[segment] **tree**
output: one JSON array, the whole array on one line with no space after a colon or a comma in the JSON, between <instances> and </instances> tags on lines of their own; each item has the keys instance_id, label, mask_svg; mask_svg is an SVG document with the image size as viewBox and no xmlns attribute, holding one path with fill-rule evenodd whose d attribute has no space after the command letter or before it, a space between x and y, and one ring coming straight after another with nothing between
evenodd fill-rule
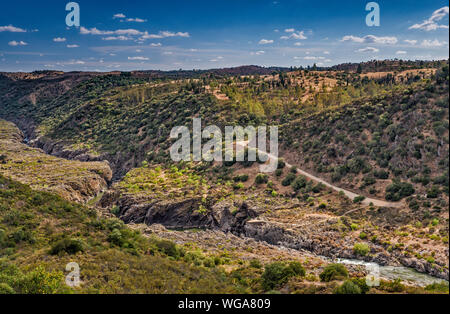
<instances>
[{"instance_id":1,"label":"tree","mask_svg":"<svg viewBox=\"0 0 450 314\"><path fill-rule=\"evenodd\" d=\"M357 73L360 74L362 73L362 65L360 64L358 64Z\"/></svg>"}]
</instances>

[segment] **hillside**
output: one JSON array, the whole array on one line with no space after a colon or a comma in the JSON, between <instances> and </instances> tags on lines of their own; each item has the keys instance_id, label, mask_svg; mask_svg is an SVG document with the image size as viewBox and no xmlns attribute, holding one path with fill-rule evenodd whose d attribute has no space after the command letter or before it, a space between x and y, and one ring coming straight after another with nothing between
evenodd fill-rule
<instances>
[{"instance_id":1,"label":"hillside","mask_svg":"<svg viewBox=\"0 0 450 314\"><path fill-rule=\"evenodd\" d=\"M85 248L78 257L88 264L89 283L80 292L173 292L267 292L273 289L285 293L330 293L343 283L341 279L325 282L318 277L332 260L343 258L398 267L402 265L448 281L449 149L448 62L405 62L386 60L357 64L345 64L330 68L262 68L251 66L203 71L147 71L99 73L64 72L0 73L0 117L10 122L0 120L0 175L8 188L1 195L5 210L1 211L7 257L8 266L16 255L20 257L15 264L25 276L43 258L48 262L47 269L58 269L70 254L53 255L47 252L59 241L80 240ZM192 118L201 118L204 126L216 123L222 130L228 125L277 125L280 132L280 157L277 172L261 174L258 162L173 162L169 155L171 129L176 126L192 127ZM110 281L97 278L97 260L108 254L111 264ZM265 284L265 274L272 266L284 268L289 275L275 284ZM129 277L116 286L114 269L121 269L130 262L136 272L124 271ZM381 287L371 289L371 293L389 293L395 283L385 278ZM364 277L366 270L348 265L351 280ZM26 208L26 215L10 225L8 218L21 208ZM425 292L411 282L406 282L400 292ZM153 263L161 264L161 269L168 269L165 278L147 265ZM24 239L14 244L15 235L23 225ZM33 207L34 193L46 200ZM23 291L17 284L6 282L17 292ZM64 209L49 210L49 201ZM138 272L148 277L136 279ZM177 242L170 245L160 239ZM125 261L115 260L120 255Z\"/></svg>"}]
</instances>

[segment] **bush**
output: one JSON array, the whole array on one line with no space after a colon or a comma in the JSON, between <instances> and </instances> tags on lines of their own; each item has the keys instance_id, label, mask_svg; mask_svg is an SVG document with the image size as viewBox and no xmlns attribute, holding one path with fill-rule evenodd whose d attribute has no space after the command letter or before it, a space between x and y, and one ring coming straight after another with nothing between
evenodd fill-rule
<instances>
[{"instance_id":1,"label":"bush","mask_svg":"<svg viewBox=\"0 0 450 314\"><path fill-rule=\"evenodd\" d=\"M425 290L430 291L444 293L448 294L449 292L449 284L444 282L440 282L442 283L434 283L426 286L425 289Z\"/></svg>"},{"instance_id":2,"label":"bush","mask_svg":"<svg viewBox=\"0 0 450 314\"><path fill-rule=\"evenodd\" d=\"M358 255L365 256L370 252L370 249L368 245L364 243L355 243L353 249L354 253Z\"/></svg>"},{"instance_id":3,"label":"bush","mask_svg":"<svg viewBox=\"0 0 450 314\"><path fill-rule=\"evenodd\" d=\"M270 264L266 265L265 270L261 277L261 282L262 286L265 291L271 290L284 284L292 277L297 276L305 276L305 270L301 264L297 262L292 262L287 265L282 262L275 262Z\"/></svg>"},{"instance_id":4,"label":"bush","mask_svg":"<svg viewBox=\"0 0 450 314\"><path fill-rule=\"evenodd\" d=\"M354 278L350 281L356 285L358 286L361 291L362 294L366 294L368 291L369 293L370 287L367 285L366 278Z\"/></svg>"},{"instance_id":5,"label":"bush","mask_svg":"<svg viewBox=\"0 0 450 314\"><path fill-rule=\"evenodd\" d=\"M108 241L113 244L118 246L121 247L124 245L125 241L123 236L119 229L116 228L111 231L111 232L108 236Z\"/></svg>"},{"instance_id":6,"label":"bush","mask_svg":"<svg viewBox=\"0 0 450 314\"><path fill-rule=\"evenodd\" d=\"M177 247L175 243L171 241L167 240L161 240L156 242L156 245L159 250L160 251L168 256L176 258L176 259L180 257L180 252Z\"/></svg>"},{"instance_id":7,"label":"bush","mask_svg":"<svg viewBox=\"0 0 450 314\"><path fill-rule=\"evenodd\" d=\"M363 196L356 196L353 201L355 203L360 203L365 200L365 197Z\"/></svg>"},{"instance_id":8,"label":"bush","mask_svg":"<svg viewBox=\"0 0 450 314\"><path fill-rule=\"evenodd\" d=\"M334 293L337 294L362 294L361 290L358 285L349 280L347 280L340 286L334 290Z\"/></svg>"},{"instance_id":9,"label":"bush","mask_svg":"<svg viewBox=\"0 0 450 314\"><path fill-rule=\"evenodd\" d=\"M268 182L268 176L265 174L258 174L255 179L255 183L258 184L264 184Z\"/></svg>"},{"instance_id":10,"label":"bush","mask_svg":"<svg viewBox=\"0 0 450 314\"><path fill-rule=\"evenodd\" d=\"M306 272L304 268L301 264L300 262L292 261L294 262L290 262L288 266L288 269L291 270L295 277L296 276L305 276Z\"/></svg>"},{"instance_id":11,"label":"bush","mask_svg":"<svg viewBox=\"0 0 450 314\"><path fill-rule=\"evenodd\" d=\"M279 177L283 174L283 170L282 169L278 169L275 171L275 175L278 177Z\"/></svg>"},{"instance_id":12,"label":"bush","mask_svg":"<svg viewBox=\"0 0 450 314\"><path fill-rule=\"evenodd\" d=\"M315 185L312 189L312 192L315 193L319 193L325 189L325 185L324 184L319 182L319 183Z\"/></svg>"},{"instance_id":13,"label":"bush","mask_svg":"<svg viewBox=\"0 0 450 314\"><path fill-rule=\"evenodd\" d=\"M18 284L20 288L20 293L27 294L55 294L61 292L64 276L62 272L48 272L41 266L40 266L22 278L20 280Z\"/></svg>"},{"instance_id":14,"label":"bush","mask_svg":"<svg viewBox=\"0 0 450 314\"><path fill-rule=\"evenodd\" d=\"M319 276L322 282L329 282L335 280L339 280L343 279L348 278L348 271L344 265L340 264L331 264L327 266L326 266L322 272Z\"/></svg>"},{"instance_id":15,"label":"bush","mask_svg":"<svg viewBox=\"0 0 450 314\"><path fill-rule=\"evenodd\" d=\"M278 170L285 168L286 164L283 158L279 158L278 160L278 164L277 169L280 169Z\"/></svg>"},{"instance_id":16,"label":"bush","mask_svg":"<svg viewBox=\"0 0 450 314\"><path fill-rule=\"evenodd\" d=\"M400 279L396 279L395 281L389 282L382 281L381 284L382 289L389 292L402 292L405 290L405 286L402 284Z\"/></svg>"},{"instance_id":17,"label":"bush","mask_svg":"<svg viewBox=\"0 0 450 314\"><path fill-rule=\"evenodd\" d=\"M302 176L298 176L292 183L292 188L296 191L298 191L303 188L306 187L307 182L306 177Z\"/></svg>"},{"instance_id":18,"label":"bush","mask_svg":"<svg viewBox=\"0 0 450 314\"><path fill-rule=\"evenodd\" d=\"M290 172L285 178L282 182L283 187L284 186L288 186L292 184L296 178L296 175L294 173Z\"/></svg>"},{"instance_id":19,"label":"bush","mask_svg":"<svg viewBox=\"0 0 450 314\"><path fill-rule=\"evenodd\" d=\"M72 254L76 254L78 252L83 252L84 250L84 244L81 240L77 239L69 239L65 238L55 243L52 247L50 251L51 256L52 255L56 255L62 253L60 252L65 252L72 255Z\"/></svg>"},{"instance_id":20,"label":"bush","mask_svg":"<svg viewBox=\"0 0 450 314\"><path fill-rule=\"evenodd\" d=\"M15 293L14 289L7 284L5 283L0 283L0 295L12 294L16 294Z\"/></svg>"},{"instance_id":21,"label":"bush","mask_svg":"<svg viewBox=\"0 0 450 314\"><path fill-rule=\"evenodd\" d=\"M431 189L427 191L427 198L438 198L441 193L441 192L440 188L436 185L433 185Z\"/></svg>"},{"instance_id":22,"label":"bush","mask_svg":"<svg viewBox=\"0 0 450 314\"><path fill-rule=\"evenodd\" d=\"M413 187L410 183L396 181L390 185L386 187L386 200L394 201L398 201L405 197L411 196L415 191Z\"/></svg>"},{"instance_id":23,"label":"bush","mask_svg":"<svg viewBox=\"0 0 450 314\"><path fill-rule=\"evenodd\" d=\"M386 171L382 169L380 170L375 170L373 173L375 177L379 179L383 179L385 180L389 178L389 172Z\"/></svg>"}]
</instances>

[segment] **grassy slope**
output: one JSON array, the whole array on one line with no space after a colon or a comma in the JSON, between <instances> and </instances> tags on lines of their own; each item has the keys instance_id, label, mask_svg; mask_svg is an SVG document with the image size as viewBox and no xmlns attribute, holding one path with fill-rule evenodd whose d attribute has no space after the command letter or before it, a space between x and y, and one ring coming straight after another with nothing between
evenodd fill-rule
<instances>
[{"instance_id":1,"label":"grassy slope","mask_svg":"<svg viewBox=\"0 0 450 314\"><path fill-rule=\"evenodd\" d=\"M80 264L82 287L74 292L88 293L226 293L238 291L223 272L216 268L211 269L195 266L185 258L180 257L182 250L167 242L145 238L136 232L129 229L118 220L99 217L95 211L79 205L65 201L59 197L48 193L35 191L26 186L0 176L0 250L2 258L0 262L0 283L6 283L17 293L36 293L43 289L47 292L71 292L62 283L62 274L66 264L73 261ZM80 244L82 251L71 255L62 251L57 255L50 254L50 250L64 239L76 247Z\"/></svg>"}]
</instances>

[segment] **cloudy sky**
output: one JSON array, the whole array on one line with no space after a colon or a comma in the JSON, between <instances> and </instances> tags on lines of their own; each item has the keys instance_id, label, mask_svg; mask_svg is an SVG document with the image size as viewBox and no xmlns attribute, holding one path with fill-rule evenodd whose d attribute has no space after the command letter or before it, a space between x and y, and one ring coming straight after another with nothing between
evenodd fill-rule
<instances>
[{"instance_id":1,"label":"cloudy sky","mask_svg":"<svg viewBox=\"0 0 450 314\"><path fill-rule=\"evenodd\" d=\"M366 22L366 0L207 0L128 1L76 0L80 7L80 27L67 27L66 22L68 0L14 1L2 1L0 11L0 71L29 71L47 69L70 71L75 70L92 71L170 69L204 69L252 64L266 66L303 66L315 64L325 66L348 62L357 62L375 59L443 59L449 57L449 10L448 1L436 0L378 0L381 12L381 27L367 27Z\"/></svg>"}]
</instances>

